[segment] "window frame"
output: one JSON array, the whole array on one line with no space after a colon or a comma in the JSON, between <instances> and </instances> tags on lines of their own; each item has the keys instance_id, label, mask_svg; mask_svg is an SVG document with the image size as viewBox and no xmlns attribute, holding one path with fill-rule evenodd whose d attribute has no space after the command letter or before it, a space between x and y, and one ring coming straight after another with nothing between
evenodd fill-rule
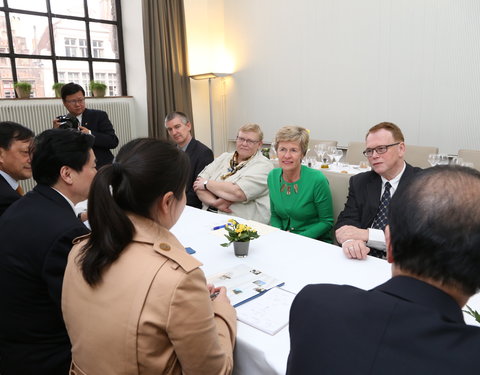
<instances>
[{"instance_id":1,"label":"window frame","mask_svg":"<svg viewBox=\"0 0 480 375\"><path fill-rule=\"evenodd\" d=\"M126 74L124 53L123 32L121 13L121 0L114 0L116 11L116 20L106 20L89 17L88 10L88 0L84 0L85 17L56 14L51 12L50 0L45 0L47 11L45 12L32 11L10 7L7 0L0 0L0 11L4 12L9 52L0 52L0 58L9 58L13 82L18 82L17 66L16 59L49 60L52 62L53 75L54 82L59 82L58 77L57 61L77 61L88 62L88 66L90 81L94 79L93 62L109 62L119 64L120 74L121 96L127 96L127 91ZM17 13L36 16L42 16L47 18L50 41L51 55L25 54L15 53L12 30L10 20L10 13ZM86 46L79 46L79 39L76 39L76 46L69 46L75 48L77 56L57 56L54 38L53 19L62 19L85 22L86 29ZM117 33L118 53L118 58L98 58L94 56L90 31L90 23L101 23L116 26ZM87 57L82 57L82 48L87 48Z\"/></svg>"}]
</instances>

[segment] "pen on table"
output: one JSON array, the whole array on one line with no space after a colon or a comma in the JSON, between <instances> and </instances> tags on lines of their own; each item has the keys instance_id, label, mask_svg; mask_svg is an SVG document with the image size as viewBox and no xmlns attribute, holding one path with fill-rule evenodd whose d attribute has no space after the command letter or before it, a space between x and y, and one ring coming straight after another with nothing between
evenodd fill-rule
<instances>
[{"instance_id":1,"label":"pen on table","mask_svg":"<svg viewBox=\"0 0 480 375\"><path fill-rule=\"evenodd\" d=\"M214 300L219 294L219 292L215 292L210 295L211 300Z\"/></svg>"},{"instance_id":2,"label":"pen on table","mask_svg":"<svg viewBox=\"0 0 480 375\"><path fill-rule=\"evenodd\" d=\"M220 226L216 226L211 229L213 230L218 230L226 227L224 226L226 225L218 225Z\"/></svg>"}]
</instances>

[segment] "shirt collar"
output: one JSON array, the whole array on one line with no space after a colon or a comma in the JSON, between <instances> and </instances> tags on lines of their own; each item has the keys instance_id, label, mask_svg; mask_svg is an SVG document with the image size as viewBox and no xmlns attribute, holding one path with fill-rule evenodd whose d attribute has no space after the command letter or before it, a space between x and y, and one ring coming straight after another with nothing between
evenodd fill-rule
<instances>
[{"instance_id":1,"label":"shirt collar","mask_svg":"<svg viewBox=\"0 0 480 375\"><path fill-rule=\"evenodd\" d=\"M177 148L178 148L183 151L185 152L188 147L189 143L190 145L191 139L190 142L188 142L185 146L181 147L178 145L177 144Z\"/></svg>"},{"instance_id":2,"label":"shirt collar","mask_svg":"<svg viewBox=\"0 0 480 375\"><path fill-rule=\"evenodd\" d=\"M72 209L75 213L76 214L77 214L75 210L75 206L71 200L66 196L58 190L52 187L53 191L54 190L58 193L68 202Z\"/></svg>"},{"instance_id":3,"label":"shirt collar","mask_svg":"<svg viewBox=\"0 0 480 375\"><path fill-rule=\"evenodd\" d=\"M397 188L401 178L406 168L406 164L407 163L403 162L403 167L399 174L392 179L393 180L388 180L382 176L381 175L382 185L382 194L385 186L386 181L387 182L389 182L391 186L391 194L393 194Z\"/></svg>"},{"instance_id":4,"label":"shirt collar","mask_svg":"<svg viewBox=\"0 0 480 375\"><path fill-rule=\"evenodd\" d=\"M5 172L1 170L0 171L0 175L2 175L10 186L11 186L13 190L15 190L17 189L19 185L18 181L17 181L10 176L10 175Z\"/></svg>"}]
</instances>

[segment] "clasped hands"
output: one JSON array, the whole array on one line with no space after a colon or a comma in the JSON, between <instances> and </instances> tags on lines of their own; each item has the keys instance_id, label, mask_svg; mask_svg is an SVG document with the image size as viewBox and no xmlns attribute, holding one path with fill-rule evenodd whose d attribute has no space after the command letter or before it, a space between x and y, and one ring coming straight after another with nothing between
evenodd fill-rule
<instances>
[{"instance_id":1,"label":"clasped hands","mask_svg":"<svg viewBox=\"0 0 480 375\"><path fill-rule=\"evenodd\" d=\"M352 259L365 259L370 251L370 248L365 244L368 240L368 229L362 229L349 225L345 225L336 230L335 234L338 242L342 244L343 251L347 258Z\"/></svg>"}]
</instances>

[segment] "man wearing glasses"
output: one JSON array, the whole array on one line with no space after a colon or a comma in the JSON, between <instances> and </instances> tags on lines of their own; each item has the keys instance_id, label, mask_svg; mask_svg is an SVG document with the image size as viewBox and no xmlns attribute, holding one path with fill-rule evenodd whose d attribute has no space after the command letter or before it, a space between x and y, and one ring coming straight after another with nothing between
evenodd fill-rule
<instances>
[{"instance_id":1,"label":"man wearing glasses","mask_svg":"<svg viewBox=\"0 0 480 375\"><path fill-rule=\"evenodd\" d=\"M100 110L88 109L85 108L85 90L79 85L72 82L63 86L61 90L62 101L68 111L70 116L78 119L78 130L91 135L95 137L93 149L96 159L97 169L107 164L111 164L114 158L111 150L118 146L119 141L106 112ZM56 128L60 127L60 122L57 117L53 122L53 126Z\"/></svg>"},{"instance_id":2,"label":"man wearing glasses","mask_svg":"<svg viewBox=\"0 0 480 375\"><path fill-rule=\"evenodd\" d=\"M335 227L335 235L338 242L342 247L346 257L353 259L365 259L368 254L382 259L386 258L384 229L388 222L387 218L389 202L395 192L404 188L420 169L409 165L404 160L405 148L404 137L399 127L393 123L383 122L371 127L366 136L366 148L363 154L368 160L373 170L350 177L348 198L344 209L340 214Z\"/></svg>"},{"instance_id":3,"label":"man wearing glasses","mask_svg":"<svg viewBox=\"0 0 480 375\"><path fill-rule=\"evenodd\" d=\"M202 171L194 184L194 189L198 197L203 203L203 208L216 212L234 215L246 219L251 219L264 223L268 223L270 218L270 205L267 178L273 166L269 160L263 156L260 151L263 139L263 133L257 124L248 124L240 127L236 140L236 151L232 153L223 153Z\"/></svg>"}]
</instances>

